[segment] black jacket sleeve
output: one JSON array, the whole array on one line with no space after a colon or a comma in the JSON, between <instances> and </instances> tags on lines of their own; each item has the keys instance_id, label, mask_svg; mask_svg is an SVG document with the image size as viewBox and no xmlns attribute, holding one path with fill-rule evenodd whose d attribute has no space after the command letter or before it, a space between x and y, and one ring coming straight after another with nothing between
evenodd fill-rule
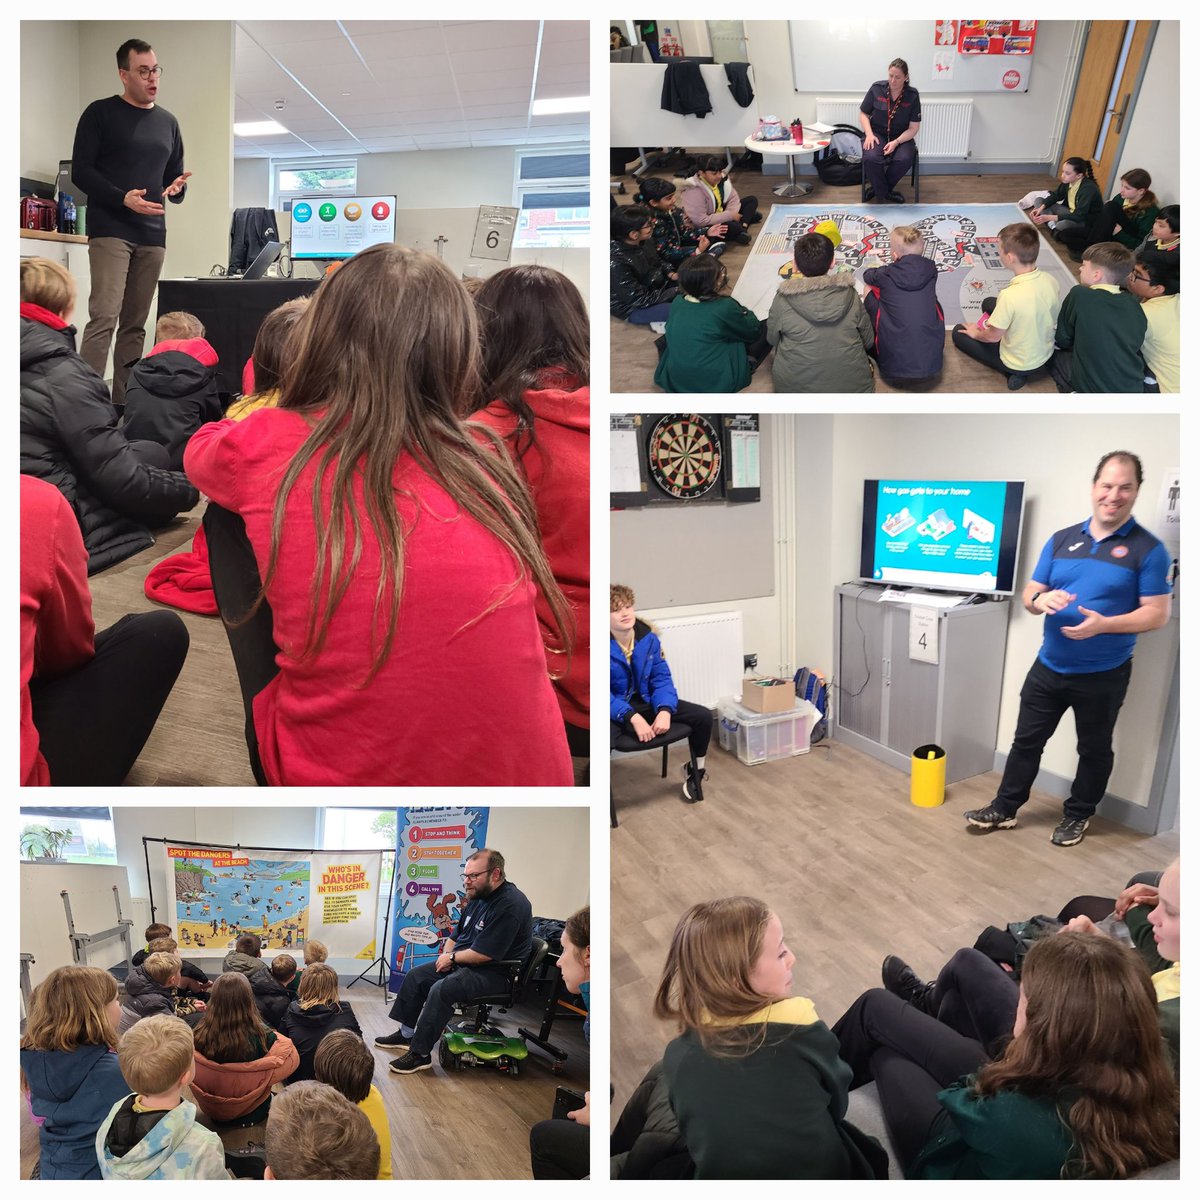
<instances>
[{"instance_id":1,"label":"black jacket sleeve","mask_svg":"<svg viewBox=\"0 0 1200 1200\"><path fill-rule=\"evenodd\" d=\"M92 372L76 373L80 386L68 397L60 397L52 408L60 443L70 458L80 479L85 480L89 491L110 508L130 517L163 518L192 507L198 502L199 494L182 473L167 471L147 465L137 457L124 434L116 427L116 415L101 381Z\"/></svg>"}]
</instances>

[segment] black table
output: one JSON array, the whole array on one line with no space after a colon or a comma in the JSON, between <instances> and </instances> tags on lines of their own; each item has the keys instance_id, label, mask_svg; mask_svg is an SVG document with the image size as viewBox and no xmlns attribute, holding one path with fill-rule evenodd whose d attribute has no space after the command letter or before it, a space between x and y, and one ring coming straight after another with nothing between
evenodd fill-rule
<instances>
[{"instance_id":1,"label":"black table","mask_svg":"<svg viewBox=\"0 0 1200 1200\"><path fill-rule=\"evenodd\" d=\"M158 286L158 317L167 312L184 311L195 315L204 324L206 340L215 348L220 360L217 370L218 385L224 403L242 390L242 371L251 354L260 324L267 314L287 301L311 294L320 283L320 278L247 280L216 278L160 280Z\"/></svg>"}]
</instances>

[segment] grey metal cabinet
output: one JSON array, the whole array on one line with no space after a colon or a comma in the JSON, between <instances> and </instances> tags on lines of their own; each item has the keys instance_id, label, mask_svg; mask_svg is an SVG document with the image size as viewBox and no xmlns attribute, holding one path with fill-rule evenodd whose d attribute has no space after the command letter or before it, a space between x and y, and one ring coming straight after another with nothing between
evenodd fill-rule
<instances>
[{"instance_id":1,"label":"grey metal cabinet","mask_svg":"<svg viewBox=\"0 0 1200 1200\"><path fill-rule=\"evenodd\" d=\"M993 770L1009 610L1008 599L937 610L938 662L934 664L909 658L910 603L880 602L881 588L868 584L844 584L836 588L834 643L836 670L833 704L833 737L907 772L912 752L921 744L936 743L946 750L948 783Z\"/></svg>"}]
</instances>

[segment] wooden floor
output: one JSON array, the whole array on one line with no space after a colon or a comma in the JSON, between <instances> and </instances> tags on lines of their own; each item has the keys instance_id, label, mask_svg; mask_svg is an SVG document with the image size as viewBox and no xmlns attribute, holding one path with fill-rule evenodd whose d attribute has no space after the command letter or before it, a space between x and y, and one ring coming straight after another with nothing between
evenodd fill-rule
<instances>
[{"instance_id":1,"label":"wooden floor","mask_svg":"<svg viewBox=\"0 0 1200 1200\"><path fill-rule=\"evenodd\" d=\"M749 767L716 748L709 753L704 803L686 804L678 787L679 753L669 780L661 779L653 756L640 756L612 767L619 827L611 832L612 1042L613 1121L647 1068L657 1060L675 1031L649 1013L676 919L689 905L721 895L759 895L779 914L789 946L796 956L794 992L812 998L821 1017L831 1025L863 990L880 984L880 964L887 953L897 953L930 979L957 948L972 945L982 928L1041 913L1054 914L1075 894L1115 895L1136 871L1163 868L1180 852L1177 833L1145 837L1103 820L1094 820L1083 842L1072 848L1053 847L1048 838L1061 816L1061 804L1035 792L1014 830L968 832L961 813L993 799L999 776L991 773L950 786L942 808L918 809L908 801L908 776L841 744L821 744L803 756Z\"/></svg>"},{"instance_id":2,"label":"wooden floor","mask_svg":"<svg viewBox=\"0 0 1200 1200\"><path fill-rule=\"evenodd\" d=\"M244 712L232 656L220 618L178 612L188 628L191 644L180 675L149 739L126 782L129 786L181 786L254 785L245 740ZM102 630L127 613L163 608L144 596L144 581L152 566L178 551L189 549L203 514L204 500L197 508L181 516L166 529L156 532L156 545L89 579L96 627Z\"/></svg>"},{"instance_id":3,"label":"wooden floor","mask_svg":"<svg viewBox=\"0 0 1200 1200\"><path fill-rule=\"evenodd\" d=\"M373 1047L373 1037L396 1031L379 988L362 983L341 990L341 998L350 1002L376 1062L374 1082L382 1094L390 1125L393 1179L532 1179L529 1161L529 1129L552 1114L555 1090L560 1085L583 1093L589 1086L589 1055L579 1019L555 1020L550 1040L568 1055L561 1074L552 1073L548 1056L531 1044L525 1070L515 1079L487 1067L447 1073L435 1062L431 1070L406 1076L390 1073L387 1064L398 1054ZM505 1030L539 1029L544 1001L530 1000L506 1013L494 1013L493 1021ZM38 1134L22 1098L20 1125L21 1179L28 1179L38 1156Z\"/></svg>"},{"instance_id":4,"label":"wooden floor","mask_svg":"<svg viewBox=\"0 0 1200 1200\"><path fill-rule=\"evenodd\" d=\"M1051 188L1053 180L1036 174L1004 174L970 176L924 174L921 178L921 204L1002 203L1016 201L1037 187ZM658 359L653 331L611 317L611 392L660 392L652 380ZM1008 393L1005 377L969 359L953 346L947 330L943 373L934 393ZM735 170L730 177L739 194L758 196L763 212L772 205L792 203L774 196L770 189L785 179L754 171ZM802 181L816 184L812 193L793 202L808 205L858 201L857 188L833 188L810 175ZM721 258L729 273L730 290L735 285L752 246L730 245ZM774 393L771 372L771 356L755 372L750 384L742 393ZM1055 384L1047 377L1028 383L1022 392L1056 393ZM1064 247L1042 235L1075 277L1078 270ZM631 203L637 184L625 176L626 195L618 197L618 203ZM876 373L875 392L913 395L888 386ZM680 184L669 171L653 172ZM906 180L901 189L911 197L911 187ZM888 206L877 206L885 219ZM760 226L751 227L752 237Z\"/></svg>"}]
</instances>

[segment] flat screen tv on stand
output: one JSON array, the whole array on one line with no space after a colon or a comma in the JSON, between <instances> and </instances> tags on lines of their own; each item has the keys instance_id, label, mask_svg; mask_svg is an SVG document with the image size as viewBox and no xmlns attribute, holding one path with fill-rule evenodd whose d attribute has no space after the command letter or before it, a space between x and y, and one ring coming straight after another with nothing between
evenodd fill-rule
<instances>
[{"instance_id":1,"label":"flat screen tv on stand","mask_svg":"<svg viewBox=\"0 0 1200 1200\"><path fill-rule=\"evenodd\" d=\"M864 480L860 579L877 584L999 597L1012 595L1023 513L1024 481L974 481L897 478Z\"/></svg>"}]
</instances>

